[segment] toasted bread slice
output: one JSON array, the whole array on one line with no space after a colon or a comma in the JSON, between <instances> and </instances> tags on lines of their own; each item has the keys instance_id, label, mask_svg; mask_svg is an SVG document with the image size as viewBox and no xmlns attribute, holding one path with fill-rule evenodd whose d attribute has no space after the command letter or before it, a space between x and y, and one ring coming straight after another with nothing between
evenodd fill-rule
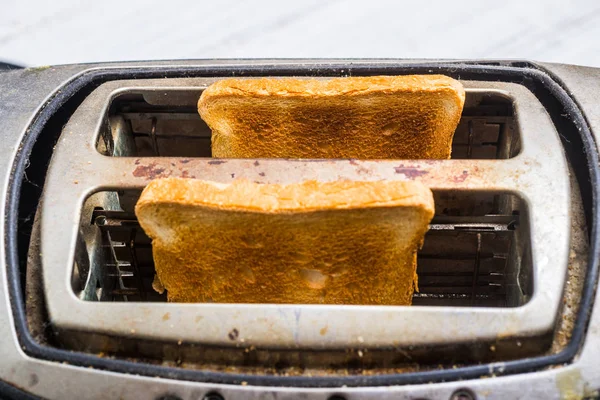
<instances>
[{"instance_id":1,"label":"toasted bread slice","mask_svg":"<svg viewBox=\"0 0 600 400\"><path fill-rule=\"evenodd\" d=\"M433 198L430 189L417 182L382 181L376 182L322 182L310 181L294 184L258 184L243 180L225 184L192 179L166 178L152 181L144 190L135 208L136 214L143 229L153 240L153 253L158 281L155 286L166 288L169 300L179 302L373 304L410 304L416 276L416 254L434 212Z\"/></svg>"},{"instance_id":2,"label":"toasted bread slice","mask_svg":"<svg viewBox=\"0 0 600 400\"><path fill-rule=\"evenodd\" d=\"M450 158L452 139L464 105L465 93L461 83L443 75L412 75L403 76L348 77L327 80L283 78L241 79L225 79L212 84L202 93L198 105L200 115L212 130L212 156L222 158L277 158L444 159Z\"/></svg>"}]
</instances>

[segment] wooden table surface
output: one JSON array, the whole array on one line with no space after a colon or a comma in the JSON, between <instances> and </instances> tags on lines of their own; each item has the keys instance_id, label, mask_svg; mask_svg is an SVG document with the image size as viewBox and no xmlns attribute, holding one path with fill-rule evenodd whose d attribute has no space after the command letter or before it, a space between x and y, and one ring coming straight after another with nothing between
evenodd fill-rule
<instances>
[{"instance_id":1,"label":"wooden table surface","mask_svg":"<svg viewBox=\"0 0 600 400\"><path fill-rule=\"evenodd\" d=\"M116 0L86 1L67 0L43 1L0 0L0 59L33 66L83 62L154 59L277 57L380 57L403 58L513 58L600 66L600 0L559 1L495 0L448 1L444 0L410 2L386 0L364 0L334 1L312 0L291 2L282 0L243 1L225 0L217 1L161 0L132 1Z\"/></svg>"}]
</instances>

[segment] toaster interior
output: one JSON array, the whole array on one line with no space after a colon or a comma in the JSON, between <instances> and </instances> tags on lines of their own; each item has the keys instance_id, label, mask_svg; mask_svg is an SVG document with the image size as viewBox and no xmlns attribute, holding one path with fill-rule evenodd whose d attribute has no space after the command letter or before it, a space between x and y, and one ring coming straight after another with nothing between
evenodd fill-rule
<instances>
[{"instance_id":1,"label":"toaster interior","mask_svg":"<svg viewBox=\"0 0 600 400\"><path fill-rule=\"evenodd\" d=\"M199 116L196 107L202 89L195 90L160 92L150 90L132 89L126 91L122 91L112 100L96 145L99 152L106 155L128 157L211 157L211 130ZM466 96L464 109L452 142L452 159L505 159L515 157L520 151L520 143L519 136L515 128L512 99L498 92L470 91Z\"/></svg>"},{"instance_id":2,"label":"toaster interior","mask_svg":"<svg viewBox=\"0 0 600 400\"><path fill-rule=\"evenodd\" d=\"M514 194L477 192L467 193L442 191L434 193L436 213L418 256L419 291L414 294L413 305L497 307L514 307L524 304L533 292L532 273L526 210L524 202ZM80 232L72 278L73 289L80 298L93 301L166 301L166 295L158 293L152 286L155 273L150 240L138 224L133 209L140 192L132 190L117 192L99 192L88 198L83 209Z\"/></svg>"},{"instance_id":3,"label":"toaster interior","mask_svg":"<svg viewBox=\"0 0 600 400\"><path fill-rule=\"evenodd\" d=\"M512 307L524 304L533 292L531 263L525 205L516 195L510 193L439 191L435 193L436 214L418 257L419 291L414 294L413 305ZM122 157L211 157L211 130L198 115L196 105L203 90L156 91L152 90L130 89L121 91L111 100L95 147L102 155ZM122 191L93 196L83 208L89 211L82 214L82 226L91 222L101 230L101 239L88 251L103 254L90 257L83 253L85 240L80 243L78 254L97 261L98 279L91 279L74 264L74 290L86 300L117 301L165 301L167 296L158 294L152 288L154 273L150 242L136 221L133 210L139 191ZM520 151L520 141L513 114L513 100L499 92L471 91L467 93L463 112L452 143L452 159L505 159L515 157ZM113 199L110 210L101 204L108 199Z\"/></svg>"}]
</instances>

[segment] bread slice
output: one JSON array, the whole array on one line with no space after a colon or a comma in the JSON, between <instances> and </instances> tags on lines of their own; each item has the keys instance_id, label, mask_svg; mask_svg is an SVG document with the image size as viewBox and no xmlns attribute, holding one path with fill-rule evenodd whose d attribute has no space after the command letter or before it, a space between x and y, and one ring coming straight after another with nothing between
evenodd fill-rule
<instances>
[{"instance_id":1,"label":"bread slice","mask_svg":"<svg viewBox=\"0 0 600 400\"><path fill-rule=\"evenodd\" d=\"M166 288L169 301L182 302L255 303L391 304L400 305L411 303L416 274L416 255L434 212L433 198L430 189L417 182L384 181L374 182L322 182L310 181L294 184L259 184L241 180L228 184L192 179L166 178L152 181L144 190L134 210L142 227L152 239L153 253L158 281L156 286Z\"/></svg>"},{"instance_id":2,"label":"bread slice","mask_svg":"<svg viewBox=\"0 0 600 400\"><path fill-rule=\"evenodd\" d=\"M460 118L465 98L465 92L460 82L442 75L413 75L403 76L346 77L326 80L285 78L241 79L225 79L212 84L202 93L198 105L200 115L212 130L212 156L222 158L276 158L445 159L450 158L452 138Z\"/></svg>"}]
</instances>

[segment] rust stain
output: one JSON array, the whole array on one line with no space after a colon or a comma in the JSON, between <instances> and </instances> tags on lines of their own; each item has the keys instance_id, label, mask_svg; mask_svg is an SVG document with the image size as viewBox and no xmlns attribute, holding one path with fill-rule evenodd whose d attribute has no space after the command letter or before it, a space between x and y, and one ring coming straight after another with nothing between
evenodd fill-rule
<instances>
[{"instance_id":1,"label":"rust stain","mask_svg":"<svg viewBox=\"0 0 600 400\"><path fill-rule=\"evenodd\" d=\"M162 318L163 321L166 321L170 319L170 313L168 312L164 314Z\"/></svg>"},{"instance_id":2,"label":"rust stain","mask_svg":"<svg viewBox=\"0 0 600 400\"><path fill-rule=\"evenodd\" d=\"M328 330L328 326L326 326L320 329L320 335L322 335L322 336L326 334Z\"/></svg>"},{"instance_id":3,"label":"rust stain","mask_svg":"<svg viewBox=\"0 0 600 400\"><path fill-rule=\"evenodd\" d=\"M217 165L226 163L228 161L222 160L212 160L207 162L209 163L207 164L212 165Z\"/></svg>"},{"instance_id":4,"label":"rust stain","mask_svg":"<svg viewBox=\"0 0 600 400\"><path fill-rule=\"evenodd\" d=\"M239 336L239 332L237 328L233 328L228 334L229 339L232 340L236 340Z\"/></svg>"},{"instance_id":5,"label":"rust stain","mask_svg":"<svg viewBox=\"0 0 600 400\"><path fill-rule=\"evenodd\" d=\"M30 373L29 386L30 387L32 387L38 384L39 382L39 378L37 374L33 373L31 375Z\"/></svg>"},{"instance_id":6,"label":"rust stain","mask_svg":"<svg viewBox=\"0 0 600 400\"><path fill-rule=\"evenodd\" d=\"M370 169L363 166L359 166L356 170L357 173L360 174L371 174L372 171Z\"/></svg>"},{"instance_id":7,"label":"rust stain","mask_svg":"<svg viewBox=\"0 0 600 400\"><path fill-rule=\"evenodd\" d=\"M156 163L152 163L146 166L144 165L138 165L133 172L133 176L138 177L144 177L148 179L154 179L158 177L165 172L165 168L159 167L156 166ZM164 175L166 176L170 176L170 172Z\"/></svg>"},{"instance_id":8,"label":"rust stain","mask_svg":"<svg viewBox=\"0 0 600 400\"><path fill-rule=\"evenodd\" d=\"M410 179L414 179L420 177L429 173L430 172L422 170L418 167L407 165L401 164L397 167L393 167L396 173L405 175L406 177Z\"/></svg>"},{"instance_id":9,"label":"rust stain","mask_svg":"<svg viewBox=\"0 0 600 400\"><path fill-rule=\"evenodd\" d=\"M465 181L468 177L469 173L467 172L469 171L463 170L462 174L458 175L453 177L452 180L455 183L461 183Z\"/></svg>"}]
</instances>

